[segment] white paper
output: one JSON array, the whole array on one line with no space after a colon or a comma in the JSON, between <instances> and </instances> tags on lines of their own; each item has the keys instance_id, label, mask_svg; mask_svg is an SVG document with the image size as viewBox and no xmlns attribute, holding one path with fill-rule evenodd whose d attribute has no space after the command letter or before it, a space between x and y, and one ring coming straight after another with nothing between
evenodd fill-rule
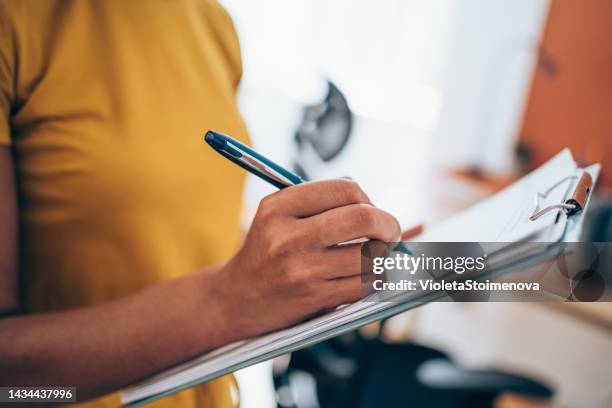
<instances>
[{"instance_id":1,"label":"white paper","mask_svg":"<svg viewBox=\"0 0 612 408\"><path fill-rule=\"evenodd\" d=\"M535 196L537 192L545 191L560 179L572 175L577 169L570 152L567 148L541 167L506 189L488 199L436 226L427 229L425 233L418 237L419 242L480 242L515 243L526 240L534 241L555 223L555 215L551 214L534 221L528 220L535 207ZM384 302L369 302L365 299L295 326L252 339L234 343L163 372L125 390L122 396L123 403L129 403L180 387L222 370L290 345L318 334L328 332L349 322L378 313L398 303ZM513 245L513 249L488 260L497 264L514 259L523 254ZM562 202L570 186L552 191L542 205ZM400 294L402 302L422 297L424 293L415 292L407 294Z\"/></svg>"}]
</instances>

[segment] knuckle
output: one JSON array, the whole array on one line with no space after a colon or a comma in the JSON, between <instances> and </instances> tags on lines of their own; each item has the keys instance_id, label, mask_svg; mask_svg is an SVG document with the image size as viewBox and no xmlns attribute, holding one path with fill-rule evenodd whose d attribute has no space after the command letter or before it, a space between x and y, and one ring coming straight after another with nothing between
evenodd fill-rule
<instances>
[{"instance_id":1,"label":"knuckle","mask_svg":"<svg viewBox=\"0 0 612 408\"><path fill-rule=\"evenodd\" d=\"M306 271L303 264L297 261L284 262L285 267L283 271L283 278L284 286L295 294L297 298L312 298L317 296L318 292L314 290L316 280Z\"/></svg>"},{"instance_id":2,"label":"knuckle","mask_svg":"<svg viewBox=\"0 0 612 408\"><path fill-rule=\"evenodd\" d=\"M291 233L284 232L286 233L276 235L272 237L268 240L268 246L269 252L273 258L282 258L286 261L289 261L293 258L289 257L295 250L296 245Z\"/></svg>"},{"instance_id":3,"label":"knuckle","mask_svg":"<svg viewBox=\"0 0 612 408\"><path fill-rule=\"evenodd\" d=\"M272 218L275 212L277 198L274 193L263 198L260 202L258 207L257 214L259 218L268 219Z\"/></svg>"},{"instance_id":4,"label":"knuckle","mask_svg":"<svg viewBox=\"0 0 612 408\"><path fill-rule=\"evenodd\" d=\"M283 277L285 284L289 287L293 287L300 286L302 282L302 278L301 274L299 270L296 266L294 262L288 261L283 262L284 266L283 271Z\"/></svg>"},{"instance_id":5,"label":"knuckle","mask_svg":"<svg viewBox=\"0 0 612 408\"><path fill-rule=\"evenodd\" d=\"M304 262L301 256L293 251L292 255L288 255L284 257L284 261L283 262L285 266L285 270L292 275L293 279L299 280L303 278L305 267Z\"/></svg>"},{"instance_id":6,"label":"knuckle","mask_svg":"<svg viewBox=\"0 0 612 408\"><path fill-rule=\"evenodd\" d=\"M342 202L350 202L352 203L367 202L367 198L365 194L360 187L357 182L347 179L337 179L332 185L332 193L337 201Z\"/></svg>"},{"instance_id":7,"label":"knuckle","mask_svg":"<svg viewBox=\"0 0 612 408\"><path fill-rule=\"evenodd\" d=\"M258 246L266 259L272 258L274 255L274 241L273 236L268 229L263 229L257 236Z\"/></svg>"},{"instance_id":8,"label":"knuckle","mask_svg":"<svg viewBox=\"0 0 612 408\"><path fill-rule=\"evenodd\" d=\"M376 213L374 208L368 205L360 204L361 205L356 205L352 212L353 212L352 217L353 222L359 225L361 225L367 228L372 228L376 227L377 221Z\"/></svg>"}]
</instances>

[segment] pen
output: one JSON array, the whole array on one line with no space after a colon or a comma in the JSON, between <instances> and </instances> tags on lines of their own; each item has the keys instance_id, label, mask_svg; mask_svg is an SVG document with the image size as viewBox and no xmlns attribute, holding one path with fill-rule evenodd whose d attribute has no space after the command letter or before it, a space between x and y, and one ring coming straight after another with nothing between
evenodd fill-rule
<instances>
[{"instance_id":1,"label":"pen","mask_svg":"<svg viewBox=\"0 0 612 408\"><path fill-rule=\"evenodd\" d=\"M229 136L210 130L205 133L204 139L213 149L226 158L248 171L280 189L305 182L298 176ZM411 254L411 251L406 248L400 241L396 248L405 253ZM369 240L364 238L344 243L338 245L363 242Z\"/></svg>"},{"instance_id":2,"label":"pen","mask_svg":"<svg viewBox=\"0 0 612 408\"><path fill-rule=\"evenodd\" d=\"M215 150L224 157L248 171L280 189L305 182L300 177L289 171L229 136L210 130L204 136L205 141Z\"/></svg>"}]
</instances>

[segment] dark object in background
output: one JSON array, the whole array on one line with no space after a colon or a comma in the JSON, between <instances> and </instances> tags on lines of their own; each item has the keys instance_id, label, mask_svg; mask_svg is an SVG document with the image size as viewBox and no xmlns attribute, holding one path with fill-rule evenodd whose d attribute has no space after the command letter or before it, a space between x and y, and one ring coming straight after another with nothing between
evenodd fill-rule
<instances>
[{"instance_id":1,"label":"dark object in background","mask_svg":"<svg viewBox=\"0 0 612 408\"><path fill-rule=\"evenodd\" d=\"M596 243L591 246L585 245L579 246L580 254L580 265L589 266L571 279L573 300L594 301L600 298L612 280L612 251L606 250L612 241L612 198L594 197L584 221L584 228L581 241Z\"/></svg>"},{"instance_id":2,"label":"dark object in background","mask_svg":"<svg viewBox=\"0 0 612 408\"><path fill-rule=\"evenodd\" d=\"M535 381L519 376L493 371L466 370L458 366L445 354L436 350L414 344L388 344L378 340L365 340L355 332L348 336L339 337L293 353L289 363L282 372L275 371L275 383L292 389L290 394L298 397L284 400L279 406L285 408L339 408L418 407L479 408L492 407L496 398L503 392L511 392L547 400L553 395L551 389ZM317 387L299 390L299 382L289 381L294 373L299 373L301 378L308 374Z\"/></svg>"},{"instance_id":3,"label":"dark object in background","mask_svg":"<svg viewBox=\"0 0 612 408\"><path fill-rule=\"evenodd\" d=\"M588 242L612 242L612 200L594 200L591 204L585 220L584 233L583 241Z\"/></svg>"},{"instance_id":4,"label":"dark object in background","mask_svg":"<svg viewBox=\"0 0 612 408\"><path fill-rule=\"evenodd\" d=\"M332 81L327 81L327 94L324 100L317 104L305 107L300 124L295 134L295 139L298 149L298 157L295 164L295 169L301 177L307 180L307 164L303 162L309 160L303 156L315 154L323 162L331 161L342 151L349 139L352 128L353 116L345 97L336 85Z\"/></svg>"}]
</instances>

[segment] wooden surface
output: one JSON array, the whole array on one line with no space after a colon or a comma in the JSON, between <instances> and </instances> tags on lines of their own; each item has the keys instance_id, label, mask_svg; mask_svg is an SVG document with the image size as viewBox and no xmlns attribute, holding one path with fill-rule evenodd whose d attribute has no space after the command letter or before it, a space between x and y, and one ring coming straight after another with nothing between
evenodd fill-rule
<instances>
[{"instance_id":1,"label":"wooden surface","mask_svg":"<svg viewBox=\"0 0 612 408\"><path fill-rule=\"evenodd\" d=\"M538 62L535 67L531 88L520 134L520 144L526 148L530 157L528 167L532 169L543 163L564 147L570 147L578 161L583 164L601 162L603 167L599 186L612 187L612 48L609 43L612 38L612 1L602 0L551 0L550 7L543 34Z\"/></svg>"}]
</instances>

